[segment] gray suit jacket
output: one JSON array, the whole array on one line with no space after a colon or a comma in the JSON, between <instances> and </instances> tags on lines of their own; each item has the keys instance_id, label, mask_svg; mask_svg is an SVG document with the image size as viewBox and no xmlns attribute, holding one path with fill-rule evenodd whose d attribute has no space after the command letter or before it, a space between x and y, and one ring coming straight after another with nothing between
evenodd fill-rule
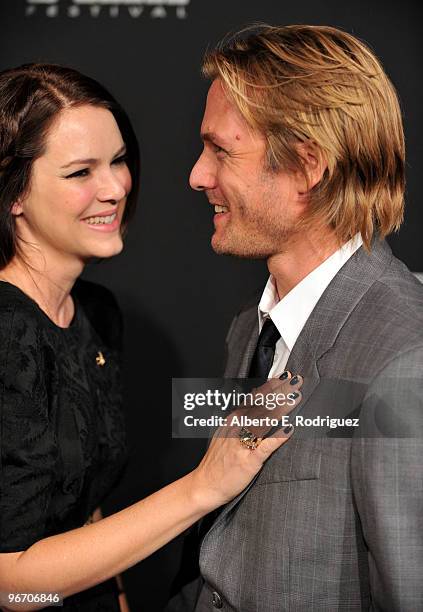
<instances>
[{"instance_id":1,"label":"gray suit jacket","mask_svg":"<svg viewBox=\"0 0 423 612\"><path fill-rule=\"evenodd\" d=\"M376 241L370 254L361 247L336 275L320 299L297 340L286 368L304 376L303 399L297 414L305 417L349 415L360 419L360 429L296 428L294 436L271 457L253 483L222 511L201 542L200 565L203 583L196 596L195 612L206 612L217 608L240 612L379 610L418 612L423 606L423 287L382 241ZM227 339L227 377L246 377L258 337L257 302L241 311L232 323ZM189 610L191 603L169 609Z\"/></svg>"}]
</instances>

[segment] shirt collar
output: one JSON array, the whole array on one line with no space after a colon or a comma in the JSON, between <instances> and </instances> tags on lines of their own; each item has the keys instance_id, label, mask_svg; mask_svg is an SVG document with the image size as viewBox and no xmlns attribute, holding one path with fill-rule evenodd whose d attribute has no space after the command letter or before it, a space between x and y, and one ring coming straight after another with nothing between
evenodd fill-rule
<instances>
[{"instance_id":1,"label":"shirt collar","mask_svg":"<svg viewBox=\"0 0 423 612\"><path fill-rule=\"evenodd\" d=\"M266 318L270 317L280 333L287 347L291 351L308 318L328 285L340 269L363 243L360 233L356 235L346 243L304 278L281 300L279 299L274 278L270 275L258 306L259 328L260 332Z\"/></svg>"}]
</instances>

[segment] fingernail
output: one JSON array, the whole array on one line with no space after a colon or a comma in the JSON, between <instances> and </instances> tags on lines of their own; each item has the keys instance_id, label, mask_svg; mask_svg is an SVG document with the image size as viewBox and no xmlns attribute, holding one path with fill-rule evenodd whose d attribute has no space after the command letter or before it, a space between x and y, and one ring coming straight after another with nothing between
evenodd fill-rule
<instances>
[{"instance_id":1,"label":"fingernail","mask_svg":"<svg viewBox=\"0 0 423 612\"><path fill-rule=\"evenodd\" d=\"M295 400L296 399L299 397L299 393L295 392L291 393L289 395L290 398Z\"/></svg>"},{"instance_id":2,"label":"fingernail","mask_svg":"<svg viewBox=\"0 0 423 612\"><path fill-rule=\"evenodd\" d=\"M293 425L291 424L290 424L284 428L283 431L285 434L289 434L293 429Z\"/></svg>"},{"instance_id":3,"label":"fingernail","mask_svg":"<svg viewBox=\"0 0 423 612\"><path fill-rule=\"evenodd\" d=\"M289 375L288 371L284 371L280 376L279 379L281 380L285 380L287 379Z\"/></svg>"},{"instance_id":4,"label":"fingernail","mask_svg":"<svg viewBox=\"0 0 423 612\"><path fill-rule=\"evenodd\" d=\"M297 375L293 377L290 382L290 385L296 385L299 381L299 380Z\"/></svg>"}]
</instances>

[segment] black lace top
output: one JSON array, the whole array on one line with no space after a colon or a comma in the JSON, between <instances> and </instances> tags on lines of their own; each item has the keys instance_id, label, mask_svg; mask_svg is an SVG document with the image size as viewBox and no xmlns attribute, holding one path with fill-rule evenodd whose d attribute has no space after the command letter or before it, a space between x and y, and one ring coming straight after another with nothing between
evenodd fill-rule
<instances>
[{"instance_id":1,"label":"black lace top","mask_svg":"<svg viewBox=\"0 0 423 612\"><path fill-rule=\"evenodd\" d=\"M75 304L75 315L70 327L64 329L55 325L33 301L16 287L0 281L0 552L23 551L40 539L82 526L108 493L119 476L126 460L124 425L121 407L120 364L121 317L113 296L104 287L78 280L72 293ZM111 581L65 600L65 610L110 612L119 610L115 582Z\"/></svg>"}]
</instances>

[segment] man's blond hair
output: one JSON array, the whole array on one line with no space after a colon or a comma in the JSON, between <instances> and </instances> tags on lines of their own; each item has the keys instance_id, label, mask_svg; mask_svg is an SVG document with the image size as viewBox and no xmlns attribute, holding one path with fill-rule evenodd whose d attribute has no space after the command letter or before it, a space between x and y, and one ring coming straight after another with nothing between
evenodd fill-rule
<instances>
[{"instance_id":1,"label":"man's blond hair","mask_svg":"<svg viewBox=\"0 0 423 612\"><path fill-rule=\"evenodd\" d=\"M297 144L302 141L311 144L327 163L327 168L320 182L310 190L310 212L305 223L319 221L334 228L340 241L344 242L360 231L367 248L375 232L383 237L400 227L403 216L405 178L404 139L400 108L396 92L378 60L369 48L355 37L334 27L299 25L279 27L263 25L246 29L219 44L217 48L206 53L202 71L208 79L220 79L226 91L250 126L264 134L267 144L267 165L270 170L306 171Z\"/></svg>"}]
</instances>

